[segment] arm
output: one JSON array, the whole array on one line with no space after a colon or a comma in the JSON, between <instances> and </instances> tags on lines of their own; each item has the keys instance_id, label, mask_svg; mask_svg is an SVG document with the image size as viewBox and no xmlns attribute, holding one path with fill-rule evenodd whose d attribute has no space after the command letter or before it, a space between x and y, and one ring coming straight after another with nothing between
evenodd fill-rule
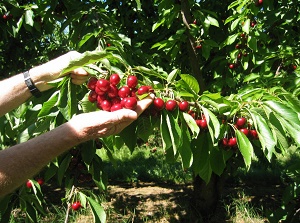
<instances>
[{"instance_id":1,"label":"arm","mask_svg":"<svg viewBox=\"0 0 300 223\"><path fill-rule=\"evenodd\" d=\"M25 83L24 78L22 73L1 81L0 84L1 93L0 96L0 117L6 113L16 108L27 100L32 96L30 92ZM29 70L30 76L33 82L36 86L41 92L46 91L52 87L46 83L52 81L58 78L61 72L68 64L71 59L74 59L80 55L78 52L72 51L59 57L44 64L33 68ZM80 84L87 80L88 74L84 69L80 68L74 70L71 74L72 80L74 84Z\"/></svg>"},{"instance_id":2,"label":"arm","mask_svg":"<svg viewBox=\"0 0 300 223\"><path fill-rule=\"evenodd\" d=\"M0 151L0 197L12 191L38 172L53 159L76 145L89 140L110 135L117 134L136 119L152 102L152 98L150 97L138 102L138 105L135 111L123 109L113 112L109 112L101 111L81 114L74 117L68 122L51 131L23 143L14 146L4 150Z\"/></svg>"}]
</instances>

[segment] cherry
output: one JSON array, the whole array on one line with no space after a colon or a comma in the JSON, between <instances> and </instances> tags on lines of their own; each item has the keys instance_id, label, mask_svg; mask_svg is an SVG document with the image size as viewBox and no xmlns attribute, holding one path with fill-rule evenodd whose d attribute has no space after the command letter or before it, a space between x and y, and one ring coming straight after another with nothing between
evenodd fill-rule
<instances>
[{"instance_id":1,"label":"cherry","mask_svg":"<svg viewBox=\"0 0 300 223\"><path fill-rule=\"evenodd\" d=\"M137 105L137 101L136 97L128 97L125 102L124 107L128 109L134 110L135 109Z\"/></svg>"},{"instance_id":2,"label":"cherry","mask_svg":"<svg viewBox=\"0 0 300 223\"><path fill-rule=\"evenodd\" d=\"M96 77L91 77L88 81L87 85L88 89L92 90L96 90L95 89L98 79Z\"/></svg>"},{"instance_id":3,"label":"cherry","mask_svg":"<svg viewBox=\"0 0 300 223\"><path fill-rule=\"evenodd\" d=\"M119 75L115 73L116 74L112 74L110 77L110 83L113 85L118 85L120 82L120 76Z\"/></svg>"},{"instance_id":4,"label":"cherry","mask_svg":"<svg viewBox=\"0 0 300 223\"><path fill-rule=\"evenodd\" d=\"M88 96L88 100L92 103L96 102L97 100L98 95L97 94L95 91L90 91Z\"/></svg>"},{"instance_id":5,"label":"cherry","mask_svg":"<svg viewBox=\"0 0 300 223\"><path fill-rule=\"evenodd\" d=\"M32 184L30 180L29 179L26 183L26 187L28 188L32 188Z\"/></svg>"},{"instance_id":6,"label":"cherry","mask_svg":"<svg viewBox=\"0 0 300 223\"><path fill-rule=\"evenodd\" d=\"M258 134L256 130L255 129L251 129L253 130L250 130L250 134L253 139L258 139Z\"/></svg>"},{"instance_id":7,"label":"cherry","mask_svg":"<svg viewBox=\"0 0 300 223\"><path fill-rule=\"evenodd\" d=\"M242 127L246 124L247 120L245 117L241 117L237 119L236 124L237 128L241 128Z\"/></svg>"},{"instance_id":8,"label":"cherry","mask_svg":"<svg viewBox=\"0 0 300 223\"><path fill-rule=\"evenodd\" d=\"M76 211L80 209L81 207L81 203L78 201L77 201L73 203L71 207L74 211Z\"/></svg>"},{"instance_id":9,"label":"cherry","mask_svg":"<svg viewBox=\"0 0 300 223\"><path fill-rule=\"evenodd\" d=\"M190 115L195 119L196 115L195 111L191 110L189 110L188 113Z\"/></svg>"},{"instance_id":10,"label":"cherry","mask_svg":"<svg viewBox=\"0 0 300 223\"><path fill-rule=\"evenodd\" d=\"M292 69L295 70L297 69L297 66L296 65L292 65Z\"/></svg>"},{"instance_id":11,"label":"cherry","mask_svg":"<svg viewBox=\"0 0 300 223\"><path fill-rule=\"evenodd\" d=\"M177 102L176 101L171 99L172 100L168 100L165 104L165 106L166 110L170 111L174 111L175 110L177 106Z\"/></svg>"},{"instance_id":12,"label":"cherry","mask_svg":"<svg viewBox=\"0 0 300 223\"><path fill-rule=\"evenodd\" d=\"M261 6L263 4L263 0L257 0L255 3L256 6Z\"/></svg>"},{"instance_id":13,"label":"cherry","mask_svg":"<svg viewBox=\"0 0 300 223\"><path fill-rule=\"evenodd\" d=\"M208 127L206 119L197 119L196 122L199 127L203 129L206 129Z\"/></svg>"},{"instance_id":14,"label":"cherry","mask_svg":"<svg viewBox=\"0 0 300 223\"><path fill-rule=\"evenodd\" d=\"M250 26L253 27L256 25L256 21L251 21Z\"/></svg>"},{"instance_id":15,"label":"cherry","mask_svg":"<svg viewBox=\"0 0 300 223\"><path fill-rule=\"evenodd\" d=\"M243 128L238 130L240 131L246 135L247 137L249 134L249 130L247 128Z\"/></svg>"},{"instance_id":16,"label":"cherry","mask_svg":"<svg viewBox=\"0 0 300 223\"><path fill-rule=\"evenodd\" d=\"M130 96L131 92L130 88L128 86L124 86L120 88L118 92L118 96L122 98L126 98L126 97Z\"/></svg>"},{"instance_id":17,"label":"cherry","mask_svg":"<svg viewBox=\"0 0 300 223\"><path fill-rule=\"evenodd\" d=\"M236 137L233 137L229 139L228 142L228 146L233 147L237 145L237 141Z\"/></svg>"},{"instance_id":18,"label":"cherry","mask_svg":"<svg viewBox=\"0 0 300 223\"><path fill-rule=\"evenodd\" d=\"M228 138L223 138L221 142L223 146L226 146L224 147L228 146Z\"/></svg>"},{"instance_id":19,"label":"cherry","mask_svg":"<svg viewBox=\"0 0 300 223\"><path fill-rule=\"evenodd\" d=\"M105 99L106 101L106 96L104 95L98 95L97 98L97 103L101 104Z\"/></svg>"},{"instance_id":20,"label":"cherry","mask_svg":"<svg viewBox=\"0 0 300 223\"><path fill-rule=\"evenodd\" d=\"M195 48L197 49L201 49L202 47L202 45L200 43L198 46L197 44Z\"/></svg>"},{"instance_id":21,"label":"cherry","mask_svg":"<svg viewBox=\"0 0 300 223\"><path fill-rule=\"evenodd\" d=\"M7 18L9 17L5 14L1 17L5 20L9 19Z\"/></svg>"},{"instance_id":22,"label":"cherry","mask_svg":"<svg viewBox=\"0 0 300 223\"><path fill-rule=\"evenodd\" d=\"M110 86L110 82L107 80L102 78L98 80L96 86L96 88L100 89L101 91L106 92L109 90Z\"/></svg>"},{"instance_id":23,"label":"cherry","mask_svg":"<svg viewBox=\"0 0 300 223\"><path fill-rule=\"evenodd\" d=\"M116 85L113 85L111 84L109 89L107 93L108 97L110 98L114 98L118 96L118 89Z\"/></svg>"},{"instance_id":24,"label":"cherry","mask_svg":"<svg viewBox=\"0 0 300 223\"><path fill-rule=\"evenodd\" d=\"M153 102L154 108L159 111L163 109L165 107L165 103L164 103L163 99L159 98L155 98Z\"/></svg>"},{"instance_id":25,"label":"cherry","mask_svg":"<svg viewBox=\"0 0 300 223\"><path fill-rule=\"evenodd\" d=\"M111 107L112 106L110 101L108 100L103 100L100 105L102 109L102 110L106 111L110 111Z\"/></svg>"},{"instance_id":26,"label":"cherry","mask_svg":"<svg viewBox=\"0 0 300 223\"><path fill-rule=\"evenodd\" d=\"M179 106L179 110L184 112L188 111L189 107L189 105L188 101L181 101L178 106Z\"/></svg>"},{"instance_id":27,"label":"cherry","mask_svg":"<svg viewBox=\"0 0 300 223\"><path fill-rule=\"evenodd\" d=\"M122 103L116 103L118 104L113 104L110 111L112 112L115 111L122 109L124 107L120 104Z\"/></svg>"},{"instance_id":28,"label":"cherry","mask_svg":"<svg viewBox=\"0 0 300 223\"><path fill-rule=\"evenodd\" d=\"M233 63L229 64L228 66L230 69L234 69L235 68L235 64L231 64Z\"/></svg>"},{"instance_id":29,"label":"cherry","mask_svg":"<svg viewBox=\"0 0 300 223\"><path fill-rule=\"evenodd\" d=\"M240 44L236 44L235 47L236 49L240 49L241 47L241 45Z\"/></svg>"},{"instance_id":30,"label":"cherry","mask_svg":"<svg viewBox=\"0 0 300 223\"><path fill-rule=\"evenodd\" d=\"M96 84L95 92L99 95L105 95L106 93L106 91L100 90L97 86Z\"/></svg>"},{"instance_id":31,"label":"cherry","mask_svg":"<svg viewBox=\"0 0 300 223\"><path fill-rule=\"evenodd\" d=\"M37 182L39 185L43 185L44 183L44 179L43 178L39 178L38 177Z\"/></svg>"},{"instance_id":32,"label":"cherry","mask_svg":"<svg viewBox=\"0 0 300 223\"><path fill-rule=\"evenodd\" d=\"M128 82L126 82L128 87L131 88L135 88L137 86L138 82L138 80L136 76L132 75L130 75L129 77L128 75L127 81Z\"/></svg>"},{"instance_id":33,"label":"cherry","mask_svg":"<svg viewBox=\"0 0 300 223\"><path fill-rule=\"evenodd\" d=\"M118 97L114 97L116 98L111 98L111 100L110 100L112 104L112 105L119 104L121 103L121 99Z\"/></svg>"},{"instance_id":34,"label":"cherry","mask_svg":"<svg viewBox=\"0 0 300 223\"><path fill-rule=\"evenodd\" d=\"M149 87L147 86L143 86L139 87L139 89L137 90L137 94L140 95L141 95L145 94L149 92Z\"/></svg>"}]
</instances>

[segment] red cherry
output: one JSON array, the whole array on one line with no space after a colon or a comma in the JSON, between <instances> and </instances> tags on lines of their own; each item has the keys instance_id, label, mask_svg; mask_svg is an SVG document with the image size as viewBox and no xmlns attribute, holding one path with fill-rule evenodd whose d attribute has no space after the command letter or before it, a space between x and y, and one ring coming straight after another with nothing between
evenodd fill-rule
<instances>
[{"instance_id":1,"label":"red cherry","mask_svg":"<svg viewBox=\"0 0 300 223\"><path fill-rule=\"evenodd\" d=\"M119 104L115 104L111 106L111 112L119 110L123 108L124 107L120 104L122 103L117 103Z\"/></svg>"},{"instance_id":2,"label":"red cherry","mask_svg":"<svg viewBox=\"0 0 300 223\"><path fill-rule=\"evenodd\" d=\"M110 101L108 100L103 100L100 105L102 109L102 110L106 111L110 111L111 107L112 106Z\"/></svg>"},{"instance_id":3,"label":"red cherry","mask_svg":"<svg viewBox=\"0 0 300 223\"><path fill-rule=\"evenodd\" d=\"M142 95L148 93L149 91L149 87L147 86L142 86L137 90L137 94L140 95Z\"/></svg>"},{"instance_id":4,"label":"red cherry","mask_svg":"<svg viewBox=\"0 0 300 223\"><path fill-rule=\"evenodd\" d=\"M43 178L39 178L38 177L37 182L39 185L43 185L44 183L44 182Z\"/></svg>"},{"instance_id":5,"label":"red cherry","mask_svg":"<svg viewBox=\"0 0 300 223\"><path fill-rule=\"evenodd\" d=\"M233 137L229 139L228 142L228 146L233 147L237 145L237 141L236 137Z\"/></svg>"},{"instance_id":6,"label":"red cherry","mask_svg":"<svg viewBox=\"0 0 300 223\"><path fill-rule=\"evenodd\" d=\"M249 130L247 128L243 128L238 130L240 131L246 135L247 137L249 134Z\"/></svg>"},{"instance_id":7,"label":"red cherry","mask_svg":"<svg viewBox=\"0 0 300 223\"><path fill-rule=\"evenodd\" d=\"M28 188L32 188L32 184L30 180L29 179L26 183L26 187Z\"/></svg>"},{"instance_id":8,"label":"red cherry","mask_svg":"<svg viewBox=\"0 0 300 223\"><path fill-rule=\"evenodd\" d=\"M116 85L113 85L111 84L109 89L107 93L108 97L110 98L114 98L118 96L118 89Z\"/></svg>"},{"instance_id":9,"label":"red cherry","mask_svg":"<svg viewBox=\"0 0 300 223\"><path fill-rule=\"evenodd\" d=\"M116 98L111 98L111 101L112 105L119 104L121 103L121 99L118 97L114 97Z\"/></svg>"},{"instance_id":10,"label":"red cherry","mask_svg":"<svg viewBox=\"0 0 300 223\"><path fill-rule=\"evenodd\" d=\"M190 115L195 119L196 115L195 111L191 110L189 110L188 113Z\"/></svg>"},{"instance_id":11,"label":"red cherry","mask_svg":"<svg viewBox=\"0 0 300 223\"><path fill-rule=\"evenodd\" d=\"M9 17L5 14L1 17L5 20L9 19L7 18Z\"/></svg>"},{"instance_id":12,"label":"red cherry","mask_svg":"<svg viewBox=\"0 0 300 223\"><path fill-rule=\"evenodd\" d=\"M232 64L230 64L227 66L231 69L234 69L235 67L235 65L231 63Z\"/></svg>"},{"instance_id":13,"label":"red cherry","mask_svg":"<svg viewBox=\"0 0 300 223\"><path fill-rule=\"evenodd\" d=\"M91 77L88 81L87 85L88 89L92 90L96 90L95 89L98 79L96 77Z\"/></svg>"},{"instance_id":14,"label":"red cherry","mask_svg":"<svg viewBox=\"0 0 300 223\"><path fill-rule=\"evenodd\" d=\"M256 25L256 21L251 21L250 26L253 27Z\"/></svg>"},{"instance_id":15,"label":"red cherry","mask_svg":"<svg viewBox=\"0 0 300 223\"><path fill-rule=\"evenodd\" d=\"M196 122L199 127L203 129L206 129L208 127L206 119L197 119Z\"/></svg>"},{"instance_id":16,"label":"red cherry","mask_svg":"<svg viewBox=\"0 0 300 223\"><path fill-rule=\"evenodd\" d=\"M179 106L179 110L184 112L188 111L189 107L189 105L188 101L181 101L178 106Z\"/></svg>"},{"instance_id":17,"label":"red cherry","mask_svg":"<svg viewBox=\"0 0 300 223\"><path fill-rule=\"evenodd\" d=\"M88 96L88 100L92 103L96 102L97 100L98 95L97 94L95 91L90 91Z\"/></svg>"},{"instance_id":18,"label":"red cherry","mask_svg":"<svg viewBox=\"0 0 300 223\"><path fill-rule=\"evenodd\" d=\"M134 110L135 109L137 105L137 101L136 97L128 97L125 102L124 107L128 109Z\"/></svg>"},{"instance_id":19,"label":"red cherry","mask_svg":"<svg viewBox=\"0 0 300 223\"><path fill-rule=\"evenodd\" d=\"M100 89L101 91L106 92L109 90L110 86L110 82L107 80L102 78L98 80L96 86L96 88Z\"/></svg>"},{"instance_id":20,"label":"red cherry","mask_svg":"<svg viewBox=\"0 0 300 223\"><path fill-rule=\"evenodd\" d=\"M95 93L96 91L97 95L105 95L106 93L106 91L103 91L98 88L96 84Z\"/></svg>"},{"instance_id":21,"label":"red cherry","mask_svg":"<svg viewBox=\"0 0 300 223\"><path fill-rule=\"evenodd\" d=\"M236 124L237 128L241 128L242 127L246 124L247 120L245 117L241 117L237 119Z\"/></svg>"},{"instance_id":22,"label":"red cherry","mask_svg":"<svg viewBox=\"0 0 300 223\"><path fill-rule=\"evenodd\" d=\"M128 75L127 81L128 82L126 82L128 87L131 88L135 88L137 86L138 82L138 80L136 76L132 75L130 75L129 77Z\"/></svg>"},{"instance_id":23,"label":"red cherry","mask_svg":"<svg viewBox=\"0 0 300 223\"><path fill-rule=\"evenodd\" d=\"M163 109L165 107L165 103L164 103L163 99L159 98L155 98L153 102L154 108L159 111Z\"/></svg>"},{"instance_id":24,"label":"red cherry","mask_svg":"<svg viewBox=\"0 0 300 223\"><path fill-rule=\"evenodd\" d=\"M177 107L178 105L176 101L171 99L172 100L168 100L165 104L165 106L166 110L170 111L174 111Z\"/></svg>"},{"instance_id":25,"label":"red cherry","mask_svg":"<svg viewBox=\"0 0 300 223\"><path fill-rule=\"evenodd\" d=\"M113 85L118 85L120 82L120 76L119 75L115 73L116 74L112 74L110 77L110 83Z\"/></svg>"},{"instance_id":26,"label":"red cherry","mask_svg":"<svg viewBox=\"0 0 300 223\"><path fill-rule=\"evenodd\" d=\"M228 138L223 138L222 141L222 145L226 147L227 145L228 147Z\"/></svg>"},{"instance_id":27,"label":"red cherry","mask_svg":"<svg viewBox=\"0 0 300 223\"><path fill-rule=\"evenodd\" d=\"M77 201L73 203L71 207L74 211L77 211L78 210L82 207L80 202L78 201Z\"/></svg>"},{"instance_id":28,"label":"red cherry","mask_svg":"<svg viewBox=\"0 0 300 223\"><path fill-rule=\"evenodd\" d=\"M131 92L130 88L128 86L124 86L120 88L118 92L118 96L121 98L125 98L129 96L130 96Z\"/></svg>"},{"instance_id":29,"label":"red cherry","mask_svg":"<svg viewBox=\"0 0 300 223\"><path fill-rule=\"evenodd\" d=\"M297 66L296 65L292 65L292 69L295 70L297 69Z\"/></svg>"},{"instance_id":30,"label":"red cherry","mask_svg":"<svg viewBox=\"0 0 300 223\"><path fill-rule=\"evenodd\" d=\"M202 47L202 45L200 44L198 45L196 45L196 49L201 49Z\"/></svg>"},{"instance_id":31,"label":"red cherry","mask_svg":"<svg viewBox=\"0 0 300 223\"><path fill-rule=\"evenodd\" d=\"M258 139L258 134L256 130L255 129L251 129L253 130L250 130L250 134L253 139Z\"/></svg>"},{"instance_id":32,"label":"red cherry","mask_svg":"<svg viewBox=\"0 0 300 223\"><path fill-rule=\"evenodd\" d=\"M241 45L240 44L236 44L235 48L238 49L242 48L241 47Z\"/></svg>"}]
</instances>

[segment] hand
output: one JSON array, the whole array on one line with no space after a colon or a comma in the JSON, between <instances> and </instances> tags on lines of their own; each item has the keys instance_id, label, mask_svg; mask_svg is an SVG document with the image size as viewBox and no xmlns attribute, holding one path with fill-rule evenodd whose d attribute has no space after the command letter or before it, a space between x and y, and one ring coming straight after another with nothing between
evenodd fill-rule
<instances>
[{"instance_id":1,"label":"hand","mask_svg":"<svg viewBox=\"0 0 300 223\"><path fill-rule=\"evenodd\" d=\"M75 59L81 56L81 54L75 51L71 51L67 53L40 66L34 68L30 70L30 74L32 78L40 90L46 90L50 88L49 84L47 87L46 83L57 79L61 77L61 73L68 65L70 61ZM67 75L69 74L72 79L72 83L79 85L82 84L87 81L87 80L89 76L87 72L82 68L75 68L71 73L65 74L63 75Z\"/></svg>"},{"instance_id":2,"label":"hand","mask_svg":"<svg viewBox=\"0 0 300 223\"><path fill-rule=\"evenodd\" d=\"M113 112L99 111L81 114L74 117L69 121L69 125L74 131L77 137L80 142L86 141L92 139L118 134L120 132L138 118L138 116L153 102L154 95L150 95L150 96L138 102L137 107L135 111L127 109L123 109Z\"/></svg>"}]
</instances>

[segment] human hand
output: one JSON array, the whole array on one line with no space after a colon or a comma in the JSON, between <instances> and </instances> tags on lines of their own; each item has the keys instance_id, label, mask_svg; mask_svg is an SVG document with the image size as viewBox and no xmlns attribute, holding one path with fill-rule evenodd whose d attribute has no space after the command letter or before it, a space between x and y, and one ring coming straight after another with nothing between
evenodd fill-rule
<instances>
[{"instance_id":1,"label":"human hand","mask_svg":"<svg viewBox=\"0 0 300 223\"><path fill-rule=\"evenodd\" d=\"M120 133L123 129L129 125L135 120L136 120L141 113L152 103L154 96L155 95L151 95L146 98L139 101L135 110L123 109L112 112L100 111L92 112L88 113L80 114L72 118L68 123L73 131L74 131L80 143L88 140L113 135Z\"/></svg>"},{"instance_id":2,"label":"human hand","mask_svg":"<svg viewBox=\"0 0 300 223\"><path fill-rule=\"evenodd\" d=\"M82 68L77 68L72 71L72 72L65 74L62 75L61 72L69 65L70 61L71 61L81 56L81 54L75 51L71 51L67 53L48 62L37 67L31 69L30 72L31 77L35 83L41 91L49 89L52 86L47 85L47 82L53 81L65 75L69 75L72 79L72 83L79 85L82 84L87 81L87 80L89 76L87 72Z\"/></svg>"}]
</instances>

